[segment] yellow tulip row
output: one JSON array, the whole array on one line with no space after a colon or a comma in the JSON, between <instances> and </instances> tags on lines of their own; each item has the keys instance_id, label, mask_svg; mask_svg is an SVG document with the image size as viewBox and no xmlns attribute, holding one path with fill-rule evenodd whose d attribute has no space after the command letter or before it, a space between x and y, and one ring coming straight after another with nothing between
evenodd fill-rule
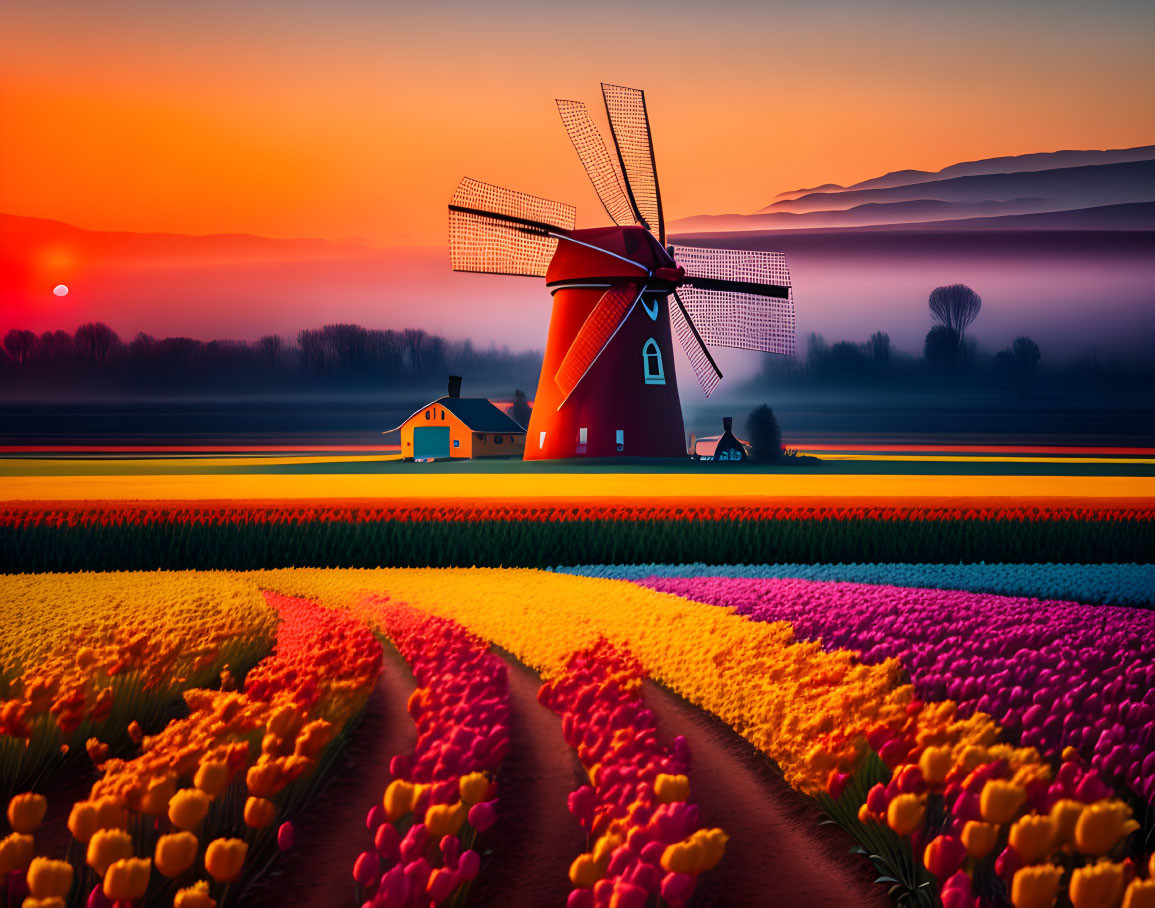
<instances>
[{"instance_id":1,"label":"yellow tulip row","mask_svg":"<svg viewBox=\"0 0 1155 908\"><path fill-rule=\"evenodd\" d=\"M128 744L125 732L133 720L138 727L153 728L183 691L212 683L227 665L240 674L258 660L270 647L278 618L254 585L220 574L157 572L124 574L57 574L0 576L0 789L12 790L40 774L64 752L97 735L115 745Z\"/></svg>"}]
</instances>

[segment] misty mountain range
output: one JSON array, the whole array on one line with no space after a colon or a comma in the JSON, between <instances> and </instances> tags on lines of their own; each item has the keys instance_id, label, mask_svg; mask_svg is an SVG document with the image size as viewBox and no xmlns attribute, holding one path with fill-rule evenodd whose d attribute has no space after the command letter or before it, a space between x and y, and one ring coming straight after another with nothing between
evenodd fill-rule
<instances>
[{"instance_id":1,"label":"misty mountain range","mask_svg":"<svg viewBox=\"0 0 1155 908\"><path fill-rule=\"evenodd\" d=\"M1147 160L1155 158L1155 146L1141 146L1136 148L1080 151L1072 150L997 157L955 164L933 172L910 169L895 171L848 186L831 183L808 189L789 190L778 194L777 199L793 199L807 194L828 191L886 188L957 177L999 173L1011 173Z\"/></svg>"},{"instance_id":2,"label":"misty mountain range","mask_svg":"<svg viewBox=\"0 0 1155 908\"><path fill-rule=\"evenodd\" d=\"M672 224L672 232L681 234L755 230L761 231L840 227L845 228L900 224L926 227L983 218L986 229L1046 229L1155 230L1155 212L1146 204L1155 202L1155 145L1137 148L1102 151L1070 151L995 158L953 165L935 173L913 170L897 171L847 187L832 184L781 193L776 201L752 214L704 215L679 219ZM1055 212L1066 213L1061 219L1026 222L1020 218Z\"/></svg>"}]
</instances>

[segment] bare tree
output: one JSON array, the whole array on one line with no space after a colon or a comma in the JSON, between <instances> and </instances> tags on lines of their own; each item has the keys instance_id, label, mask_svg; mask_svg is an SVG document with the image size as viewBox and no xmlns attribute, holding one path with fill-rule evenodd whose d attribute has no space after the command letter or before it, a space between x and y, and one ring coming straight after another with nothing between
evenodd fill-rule
<instances>
[{"instance_id":1,"label":"bare tree","mask_svg":"<svg viewBox=\"0 0 1155 908\"><path fill-rule=\"evenodd\" d=\"M875 365L881 369L885 369L889 364L891 353L891 343L888 332L876 331L869 339L868 344L871 355Z\"/></svg>"},{"instance_id":2,"label":"bare tree","mask_svg":"<svg viewBox=\"0 0 1155 908\"><path fill-rule=\"evenodd\" d=\"M264 335L257 342L257 347L264 355L266 367L273 370L276 366L282 343L280 335Z\"/></svg>"},{"instance_id":3,"label":"bare tree","mask_svg":"<svg viewBox=\"0 0 1155 908\"><path fill-rule=\"evenodd\" d=\"M935 321L952 330L961 342L965 335L966 328L972 323L979 313L982 303L981 297L973 290L965 284L953 284L938 287L931 291L929 298L929 307Z\"/></svg>"},{"instance_id":4,"label":"bare tree","mask_svg":"<svg viewBox=\"0 0 1155 908\"><path fill-rule=\"evenodd\" d=\"M79 326L75 332L74 339L75 346L85 360L99 367L104 365L121 342L116 332L107 325L101 322L91 322Z\"/></svg>"},{"instance_id":5,"label":"bare tree","mask_svg":"<svg viewBox=\"0 0 1155 908\"><path fill-rule=\"evenodd\" d=\"M34 332L24 329L10 329L4 337L4 348L17 364L25 363L35 347L36 341L36 336Z\"/></svg>"},{"instance_id":6,"label":"bare tree","mask_svg":"<svg viewBox=\"0 0 1155 908\"><path fill-rule=\"evenodd\" d=\"M1029 376L1033 374L1041 357L1040 347L1030 338L1023 335L1014 340L1011 349L1013 355L1025 375Z\"/></svg>"}]
</instances>

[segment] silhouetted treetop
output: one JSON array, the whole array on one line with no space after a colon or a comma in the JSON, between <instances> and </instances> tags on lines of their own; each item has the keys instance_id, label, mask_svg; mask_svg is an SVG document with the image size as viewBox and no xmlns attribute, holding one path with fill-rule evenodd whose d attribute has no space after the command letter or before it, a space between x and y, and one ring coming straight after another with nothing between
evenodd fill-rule
<instances>
[{"instance_id":1,"label":"silhouetted treetop","mask_svg":"<svg viewBox=\"0 0 1155 908\"><path fill-rule=\"evenodd\" d=\"M113 353L121 344L120 340L115 331L103 322L92 322L84 324L77 328L74 338L75 346L85 360L98 367L106 364Z\"/></svg>"},{"instance_id":2,"label":"silhouetted treetop","mask_svg":"<svg viewBox=\"0 0 1155 908\"><path fill-rule=\"evenodd\" d=\"M930 329L924 341L924 355L928 363L932 366L940 368L948 368L953 366L957 360L960 344L959 335L951 328L944 325L938 325Z\"/></svg>"},{"instance_id":3,"label":"silhouetted treetop","mask_svg":"<svg viewBox=\"0 0 1155 908\"><path fill-rule=\"evenodd\" d=\"M770 463L780 460L782 455L781 434L780 426L772 409L765 403L751 410L746 419L745 429L752 459L756 461Z\"/></svg>"},{"instance_id":4,"label":"silhouetted treetop","mask_svg":"<svg viewBox=\"0 0 1155 908\"><path fill-rule=\"evenodd\" d=\"M25 363L35 347L37 339L35 333L30 330L22 329L10 329L4 337L4 349L18 365Z\"/></svg>"},{"instance_id":5,"label":"silhouetted treetop","mask_svg":"<svg viewBox=\"0 0 1155 908\"><path fill-rule=\"evenodd\" d=\"M982 303L981 297L967 285L961 283L937 287L930 292L928 304L934 320L953 331L960 341L965 337L967 327L972 323L979 313Z\"/></svg>"},{"instance_id":6,"label":"silhouetted treetop","mask_svg":"<svg viewBox=\"0 0 1155 908\"><path fill-rule=\"evenodd\" d=\"M1011 350L1020 367L1028 374L1034 371L1041 357L1039 346L1030 337L1020 336L1013 341Z\"/></svg>"},{"instance_id":7,"label":"silhouetted treetop","mask_svg":"<svg viewBox=\"0 0 1155 908\"><path fill-rule=\"evenodd\" d=\"M528 428L531 411L526 394L520 389L516 389L515 391L511 414L512 419L524 428Z\"/></svg>"}]
</instances>

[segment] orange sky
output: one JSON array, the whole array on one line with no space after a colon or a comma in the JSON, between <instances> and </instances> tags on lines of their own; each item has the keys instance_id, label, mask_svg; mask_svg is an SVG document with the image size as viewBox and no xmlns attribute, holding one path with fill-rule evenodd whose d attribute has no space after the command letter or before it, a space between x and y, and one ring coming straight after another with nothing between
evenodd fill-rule
<instances>
[{"instance_id":1,"label":"orange sky","mask_svg":"<svg viewBox=\"0 0 1155 908\"><path fill-rule=\"evenodd\" d=\"M599 79L646 88L667 217L755 210L783 190L830 181L848 183L900 168L934 169L966 159L1068 148L1123 147L1155 142L1154 4L1125 2L916 3L912 2L708 3L521 3L423 3L405 11L371 0L149 3L43 0L0 11L0 210L99 229L362 238L378 243L441 245L446 236L445 203L464 174L578 205L580 225L604 219L563 131L551 99L570 96L597 103Z\"/></svg>"}]
</instances>

